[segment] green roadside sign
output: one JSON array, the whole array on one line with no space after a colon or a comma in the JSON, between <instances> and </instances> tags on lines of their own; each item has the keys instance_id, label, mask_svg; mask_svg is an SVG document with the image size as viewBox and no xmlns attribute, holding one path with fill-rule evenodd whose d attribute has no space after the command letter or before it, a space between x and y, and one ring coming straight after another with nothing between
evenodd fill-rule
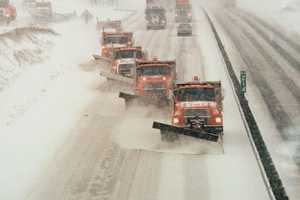
<instances>
[{"instance_id":1,"label":"green roadside sign","mask_svg":"<svg viewBox=\"0 0 300 200\"><path fill-rule=\"evenodd\" d=\"M244 71L240 71L240 91L241 95L244 95L247 91L246 79L247 79L246 71L242 70Z\"/></svg>"}]
</instances>

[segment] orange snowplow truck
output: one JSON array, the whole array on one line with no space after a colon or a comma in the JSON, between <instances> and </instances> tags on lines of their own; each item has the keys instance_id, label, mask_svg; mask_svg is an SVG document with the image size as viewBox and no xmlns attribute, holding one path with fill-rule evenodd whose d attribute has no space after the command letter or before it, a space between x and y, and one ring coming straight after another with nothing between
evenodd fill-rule
<instances>
[{"instance_id":1,"label":"orange snowplow truck","mask_svg":"<svg viewBox=\"0 0 300 200\"><path fill-rule=\"evenodd\" d=\"M120 47L118 48L114 48L113 51L113 56L112 71L114 74L118 74L127 77L133 78L135 75L136 68L135 70L136 63L137 61L141 61L146 60L147 56L142 50L142 47Z\"/></svg>"},{"instance_id":2,"label":"orange snowplow truck","mask_svg":"<svg viewBox=\"0 0 300 200\"><path fill-rule=\"evenodd\" d=\"M7 24L16 19L17 14L16 9L13 5L10 4L9 0L0 0L0 19L2 22L6 22Z\"/></svg>"},{"instance_id":3,"label":"orange snowplow truck","mask_svg":"<svg viewBox=\"0 0 300 200\"><path fill-rule=\"evenodd\" d=\"M126 104L131 102L136 99L147 104L153 104L161 106L164 105L169 104L170 98L169 98L175 82L176 78L176 61L163 61L154 60L150 61L137 61L136 65L135 90L135 94L133 95L120 92L119 97L124 98Z\"/></svg>"},{"instance_id":4,"label":"orange snowplow truck","mask_svg":"<svg viewBox=\"0 0 300 200\"><path fill-rule=\"evenodd\" d=\"M133 44L133 33L131 32L102 32L102 42L101 56L109 58L111 58L113 53L112 51L114 47L125 47L132 46Z\"/></svg>"},{"instance_id":5,"label":"orange snowplow truck","mask_svg":"<svg viewBox=\"0 0 300 200\"><path fill-rule=\"evenodd\" d=\"M171 125L155 122L153 124L153 128L161 130L162 140L172 141L178 138L178 134L180 134L216 142L223 136L223 97L222 93L221 82L199 82L195 81L181 84L177 84L173 92L173 105L171 119Z\"/></svg>"}]
</instances>

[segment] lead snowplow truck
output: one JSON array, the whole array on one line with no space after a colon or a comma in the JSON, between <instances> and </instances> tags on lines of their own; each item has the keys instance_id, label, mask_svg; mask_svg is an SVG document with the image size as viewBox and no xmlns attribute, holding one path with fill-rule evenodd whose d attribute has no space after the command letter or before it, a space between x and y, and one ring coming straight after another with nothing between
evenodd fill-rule
<instances>
[{"instance_id":1,"label":"lead snowplow truck","mask_svg":"<svg viewBox=\"0 0 300 200\"><path fill-rule=\"evenodd\" d=\"M11 5L9 0L0 0L0 22L3 23L9 24L11 21L15 20L17 15L16 8L12 5Z\"/></svg>"},{"instance_id":2,"label":"lead snowplow truck","mask_svg":"<svg viewBox=\"0 0 300 200\"><path fill-rule=\"evenodd\" d=\"M102 45L101 52L101 56L104 57L109 58L111 59L113 55L113 48L120 47L128 47L133 45L133 33L131 32L102 32L102 39L101 43Z\"/></svg>"},{"instance_id":3,"label":"lead snowplow truck","mask_svg":"<svg viewBox=\"0 0 300 200\"><path fill-rule=\"evenodd\" d=\"M170 100L170 95L173 88L176 77L176 61L160 61L155 59L151 61L136 61L136 75L135 79L134 90L135 94L131 94L120 92L119 97L124 99L127 107L135 103L145 105L155 105L160 107L164 107L168 105Z\"/></svg>"},{"instance_id":4,"label":"lead snowplow truck","mask_svg":"<svg viewBox=\"0 0 300 200\"><path fill-rule=\"evenodd\" d=\"M158 30L159 29L165 29L167 25L166 11L165 10L163 7L154 6L152 7L147 7L145 11L145 18L147 22L147 30L154 29Z\"/></svg>"},{"instance_id":5,"label":"lead snowplow truck","mask_svg":"<svg viewBox=\"0 0 300 200\"><path fill-rule=\"evenodd\" d=\"M106 71L102 70L99 74L105 77L109 80L111 81L115 81L119 83L128 84L133 86L136 72L136 62L139 61L143 61L147 59L147 54L142 51L142 47L118 47L120 48L115 48L113 49L113 53L112 66L111 71Z\"/></svg>"},{"instance_id":6,"label":"lead snowplow truck","mask_svg":"<svg viewBox=\"0 0 300 200\"><path fill-rule=\"evenodd\" d=\"M173 95L172 102L173 102L171 118L171 125L158 122L153 123L153 129L159 129L161 133L161 137L163 141L173 141L179 138L178 134L206 140L213 142L217 142L222 140L223 132L223 97L222 93L221 82L200 82L196 81L194 82L190 82L179 84L177 84L173 91Z\"/></svg>"}]
</instances>

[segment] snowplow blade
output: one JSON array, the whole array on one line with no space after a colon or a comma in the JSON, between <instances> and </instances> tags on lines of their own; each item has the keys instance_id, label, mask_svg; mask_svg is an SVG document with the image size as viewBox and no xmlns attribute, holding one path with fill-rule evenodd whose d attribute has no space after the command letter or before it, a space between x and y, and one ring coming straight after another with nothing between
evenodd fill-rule
<instances>
[{"instance_id":1,"label":"snowplow blade","mask_svg":"<svg viewBox=\"0 0 300 200\"><path fill-rule=\"evenodd\" d=\"M212 142L216 142L218 141L220 136L223 129L222 127L216 127L219 129L219 133L211 133L212 130L209 129L212 129L208 127L203 130L193 129L178 127L162 123L158 122L153 122L153 124L152 128L160 130L162 135L169 133L179 134L180 135L184 135L196 138L201 139L207 140Z\"/></svg>"},{"instance_id":2,"label":"snowplow blade","mask_svg":"<svg viewBox=\"0 0 300 200\"><path fill-rule=\"evenodd\" d=\"M133 94L126 93L122 92L120 92L119 95L119 97L124 99L125 101L129 101L134 99L138 97L139 96L137 96Z\"/></svg>"},{"instance_id":3,"label":"snowplow blade","mask_svg":"<svg viewBox=\"0 0 300 200\"><path fill-rule=\"evenodd\" d=\"M128 85L133 87L134 85L134 79L127 77L122 76L118 74L115 74L111 72L106 71L102 70L104 71L100 71L100 75L106 77L108 81L114 81L114 82L123 84Z\"/></svg>"},{"instance_id":4,"label":"snowplow blade","mask_svg":"<svg viewBox=\"0 0 300 200\"><path fill-rule=\"evenodd\" d=\"M169 99L165 98L155 98L144 96L140 96L132 94L121 92L119 93L119 97L124 99L125 101L126 106L131 105L136 103L138 105L153 105L161 107L166 107L169 105L170 101Z\"/></svg>"},{"instance_id":5,"label":"snowplow blade","mask_svg":"<svg viewBox=\"0 0 300 200\"><path fill-rule=\"evenodd\" d=\"M104 61L108 63L111 63L113 61L111 59L106 57L94 54L93 56L94 60L99 61Z\"/></svg>"},{"instance_id":6,"label":"snowplow blade","mask_svg":"<svg viewBox=\"0 0 300 200\"><path fill-rule=\"evenodd\" d=\"M108 70L111 66L112 61L108 58L97 55L93 55L93 58L84 63L81 63L80 65L83 69L88 70L92 70L96 68L97 67L103 68Z\"/></svg>"}]
</instances>

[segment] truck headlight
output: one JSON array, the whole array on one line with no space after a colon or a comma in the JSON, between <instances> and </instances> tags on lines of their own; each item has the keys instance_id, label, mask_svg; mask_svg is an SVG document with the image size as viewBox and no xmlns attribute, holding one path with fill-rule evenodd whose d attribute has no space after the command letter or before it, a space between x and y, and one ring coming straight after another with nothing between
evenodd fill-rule
<instances>
[{"instance_id":1,"label":"truck headlight","mask_svg":"<svg viewBox=\"0 0 300 200\"><path fill-rule=\"evenodd\" d=\"M222 122L222 118L220 117L216 117L215 120L216 123L221 123Z\"/></svg>"},{"instance_id":2,"label":"truck headlight","mask_svg":"<svg viewBox=\"0 0 300 200\"><path fill-rule=\"evenodd\" d=\"M178 124L179 122L179 118L175 117L173 119L173 124Z\"/></svg>"}]
</instances>

